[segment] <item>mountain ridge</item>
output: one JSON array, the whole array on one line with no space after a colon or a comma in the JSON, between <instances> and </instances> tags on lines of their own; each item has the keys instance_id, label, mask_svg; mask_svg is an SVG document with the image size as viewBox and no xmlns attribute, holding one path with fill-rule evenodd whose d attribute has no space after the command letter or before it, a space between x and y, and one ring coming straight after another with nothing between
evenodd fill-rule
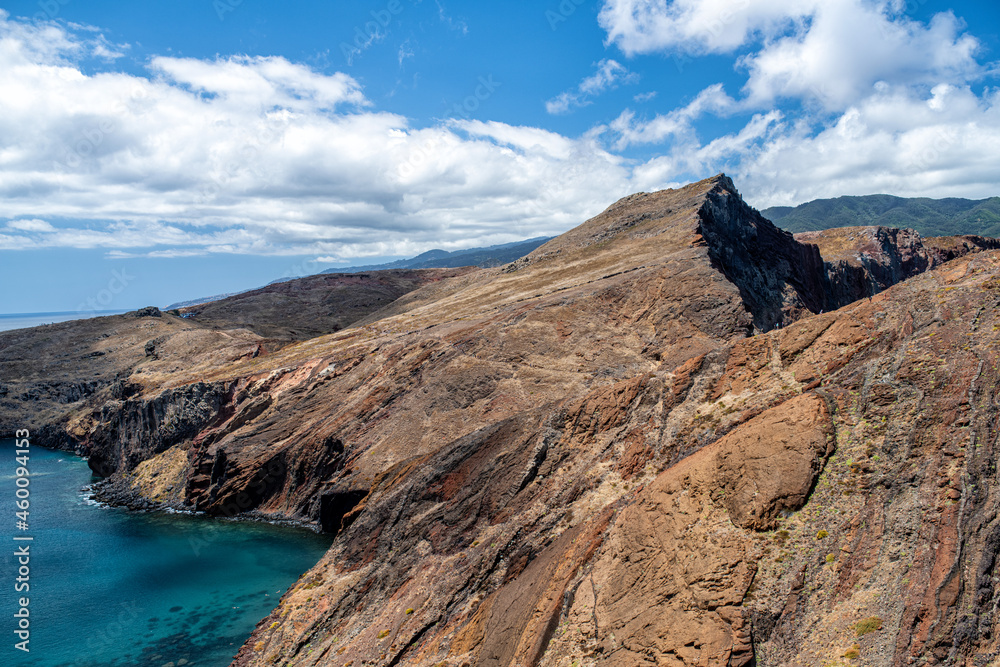
<instances>
[{"instance_id":1,"label":"mountain ridge","mask_svg":"<svg viewBox=\"0 0 1000 667\"><path fill-rule=\"evenodd\" d=\"M433 249L415 257L378 265L368 265L340 268L331 268L320 272L325 274L338 273L352 273L398 269L453 268L468 266L476 266L482 268L492 268L517 260L553 238L554 237L534 237L523 241L452 251Z\"/></svg>"},{"instance_id":2,"label":"mountain ridge","mask_svg":"<svg viewBox=\"0 0 1000 667\"><path fill-rule=\"evenodd\" d=\"M313 276L302 276L276 279L261 287L178 302L167 306L165 310L191 309L205 304L268 290L274 286L316 276L424 269L473 267L488 268L502 265L518 259L548 241L552 237L536 237L522 241L483 247L479 247L449 252L441 249L434 249L414 257L378 265L368 265L326 269Z\"/></svg>"},{"instance_id":3,"label":"mountain ridge","mask_svg":"<svg viewBox=\"0 0 1000 667\"><path fill-rule=\"evenodd\" d=\"M844 664L850 651L881 667L923 662L983 667L1000 655L993 610L1000 601L992 582L1000 524L997 421L1000 252L973 238L935 239L874 227L795 239L745 204L728 176L720 175L680 189L632 195L510 265L464 273L423 285L338 332L267 346L249 330L213 330L169 315L124 317L94 324L130 337L111 381L51 403L52 428L39 440L88 454L108 502L305 522L336 535L330 552L292 587L241 649L233 665L559 665ZM0 421L45 392L22 359L37 356L24 336L0 336L5 385L0 393ZM873 617L874 630L861 638L854 626ZM144 338L155 334L154 354L141 356ZM78 333L81 348L96 331Z\"/></svg>"},{"instance_id":4,"label":"mountain ridge","mask_svg":"<svg viewBox=\"0 0 1000 667\"><path fill-rule=\"evenodd\" d=\"M881 226L891 228L910 228L927 237L965 235L1000 237L1000 197L977 200L959 199L902 198L890 195L866 195L814 200L795 207L774 207L762 210L762 214L779 226L795 233L856 226Z\"/></svg>"}]
</instances>

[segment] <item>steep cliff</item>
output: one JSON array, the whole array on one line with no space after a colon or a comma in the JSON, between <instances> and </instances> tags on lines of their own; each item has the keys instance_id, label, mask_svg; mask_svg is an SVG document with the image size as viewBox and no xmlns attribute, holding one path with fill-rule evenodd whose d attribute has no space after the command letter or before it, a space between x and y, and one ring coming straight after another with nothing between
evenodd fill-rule
<instances>
[{"instance_id":1,"label":"steep cliff","mask_svg":"<svg viewBox=\"0 0 1000 667\"><path fill-rule=\"evenodd\" d=\"M796 319L804 314L817 313L830 306L824 290L826 285L823 259L815 246L799 243L789 233L777 228L744 203L730 180L724 176L713 191L709 193L700 214L701 220L700 231L706 241L712 261L739 289L744 303L753 316L757 330L767 331Z\"/></svg>"},{"instance_id":2,"label":"steep cliff","mask_svg":"<svg viewBox=\"0 0 1000 667\"><path fill-rule=\"evenodd\" d=\"M796 234L794 238L799 242L816 246L826 264L827 275L824 286L826 310L833 310L866 296L870 297L894 285L953 259L976 252L1000 249L1000 240L975 236L934 237L925 239L912 230L874 227L848 227L822 231Z\"/></svg>"},{"instance_id":3,"label":"steep cliff","mask_svg":"<svg viewBox=\"0 0 1000 667\"><path fill-rule=\"evenodd\" d=\"M147 415L117 415L146 409L146 400L127 401L142 394L147 400L164 389L190 383L186 378L237 361L265 356L301 338L336 331L417 288L475 271L467 268L395 271L360 276L324 275L295 280L185 310L184 317L150 307L122 315L93 318L0 333L0 432L29 428L40 445L84 452L78 433L98 428L101 424L132 419L131 430L117 436L106 428L92 439L101 445L85 449L99 456L116 441L136 443L140 437L176 444L179 434L162 433L164 412L169 409L173 418L192 421L202 428L215 417L189 403L171 406L171 395L156 398ZM172 382L179 372L186 376L180 383ZM205 414L183 415L189 409ZM131 456L138 461L148 452Z\"/></svg>"},{"instance_id":4,"label":"steep cliff","mask_svg":"<svg viewBox=\"0 0 1000 667\"><path fill-rule=\"evenodd\" d=\"M65 419L65 434L110 477L109 494L226 515L242 514L306 522L338 535L327 555L290 590L237 656L236 665L819 665L988 664L998 656L993 575L1000 540L996 475L1000 258L987 240L924 241L898 230L793 239L744 204L728 177L720 176L681 189L633 195L509 266L454 276L409 293L348 329L258 354L233 354L187 367L169 344L113 389L86 396Z\"/></svg>"}]
</instances>

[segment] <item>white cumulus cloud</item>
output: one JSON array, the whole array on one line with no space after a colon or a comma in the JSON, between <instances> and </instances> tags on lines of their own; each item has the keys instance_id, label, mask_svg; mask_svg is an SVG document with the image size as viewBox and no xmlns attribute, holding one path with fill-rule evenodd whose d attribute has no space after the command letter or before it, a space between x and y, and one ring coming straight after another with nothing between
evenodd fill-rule
<instances>
[{"instance_id":1,"label":"white cumulus cloud","mask_svg":"<svg viewBox=\"0 0 1000 667\"><path fill-rule=\"evenodd\" d=\"M610 124L610 129L615 137L615 146L620 150L636 144L657 144L673 138L689 138L694 134L693 122L705 114L710 112L720 117L740 108L739 104L728 95L721 84L715 84L702 91L688 104L665 114L660 114L652 119L639 121L631 110L626 110L614 121Z\"/></svg>"},{"instance_id":2,"label":"white cumulus cloud","mask_svg":"<svg viewBox=\"0 0 1000 667\"><path fill-rule=\"evenodd\" d=\"M553 132L504 124L449 121L418 129L405 117L375 110L358 81L344 73L325 74L279 57L152 58L147 75L85 71L79 59L93 57L93 33L63 25L22 23L1 14L0 23L0 189L6 222L0 243L6 249L57 247L108 248L122 254L206 252L321 255L331 257L415 254L433 247L484 245L561 232L629 191L629 169L592 139L569 139ZM24 220L48 221L53 231Z\"/></svg>"},{"instance_id":3,"label":"white cumulus cloud","mask_svg":"<svg viewBox=\"0 0 1000 667\"><path fill-rule=\"evenodd\" d=\"M628 55L661 52L739 54L737 65L750 74L744 90L751 101L763 107L781 98L800 98L832 110L841 110L865 96L876 82L883 81L908 84L958 83L983 73L975 58L980 42L964 32L964 24L950 12L938 13L927 25L899 14L898 0L605 0L599 19L610 40Z\"/></svg>"},{"instance_id":4,"label":"white cumulus cloud","mask_svg":"<svg viewBox=\"0 0 1000 667\"><path fill-rule=\"evenodd\" d=\"M47 233L56 231L56 228L46 221L37 219L25 219L23 220L17 220L9 221L6 225L7 229L30 232L38 232Z\"/></svg>"},{"instance_id":5,"label":"white cumulus cloud","mask_svg":"<svg viewBox=\"0 0 1000 667\"><path fill-rule=\"evenodd\" d=\"M660 147L662 153L633 168L635 186L647 189L683 182L688 175L728 171L752 201L761 206L800 203L814 198L885 192L905 196L958 196L976 198L1000 195L1000 92L978 85L995 75L991 66L978 62L980 44L952 12L938 13L925 23L904 16L899 0L605 0L599 17L610 41L629 56L650 53L731 55L735 72L746 74L740 96L730 97L719 83L707 87L689 103L646 119L627 109L603 130L606 140L619 151L634 146ZM714 135L715 120L724 118L728 127L741 120L743 128Z\"/></svg>"},{"instance_id":6,"label":"white cumulus cloud","mask_svg":"<svg viewBox=\"0 0 1000 667\"><path fill-rule=\"evenodd\" d=\"M1000 194L1000 92L988 86L989 67L978 63L979 45L953 14L944 13L923 24L898 14L890 3L861 0L825 1L605 0L600 19L610 41L630 55L676 51L729 55L742 84L709 84L695 97L671 108L668 91L633 98L659 113L624 109L616 119L573 138L547 129L486 120L445 120L425 126L376 108L359 81L344 73L324 73L280 57L152 58L142 76L93 67L128 47L107 44L98 30L72 25L14 20L0 9L0 249L101 248L116 257L238 253L321 257L329 263L506 242L565 231L629 192L670 187L722 171L730 173L749 200L760 206L798 203L817 197L884 192L903 195L984 197ZM575 87L549 102L551 114L574 110L638 77L625 65L608 57Z\"/></svg>"},{"instance_id":7,"label":"white cumulus cloud","mask_svg":"<svg viewBox=\"0 0 1000 667\"><path fill-rule=\"evenodd\" d=\"M821 0L605 0L598 20L608 34L608 40L621 48L628 55L676 49L699 53L729 53L752 39L772 35L802 22L822 4ZM825 0L829 2L839 2L842 0Z\"/></svg>"}]
</instances>

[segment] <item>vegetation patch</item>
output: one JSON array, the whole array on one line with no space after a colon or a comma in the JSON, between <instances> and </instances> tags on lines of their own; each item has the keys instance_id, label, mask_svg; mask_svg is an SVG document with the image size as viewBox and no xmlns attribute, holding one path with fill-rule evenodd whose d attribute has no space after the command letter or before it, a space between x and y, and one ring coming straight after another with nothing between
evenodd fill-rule
<instances>
[{"instance_id":1,"label":"vegetation patch","mask_svg":"<svg viewBox=\"0 0 1000 667\"><path fill-rule=\"evenodd\" d=\"M883 626L883 621L878 617L870 617L857 622L854 626L857 637L862 637L871 633L881 630Z\"/></svg>"}]
</instances>

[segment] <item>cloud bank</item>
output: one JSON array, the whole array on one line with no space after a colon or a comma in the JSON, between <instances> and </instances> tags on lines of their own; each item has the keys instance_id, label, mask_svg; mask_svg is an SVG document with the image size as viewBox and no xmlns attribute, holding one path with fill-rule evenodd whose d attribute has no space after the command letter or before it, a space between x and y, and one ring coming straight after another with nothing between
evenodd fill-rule
<instances>
[{"instance_id":1,"label":"cloud bank","mask_svg":"<svg viewBox=\"0 0 1000 667\"><path fill-rule=\"evenodd\" d=\"M1000 136L1000 93L988 84L995 81L996 66L979 63L980 44L953 13L943 11L924 24L907 17L900 0L605 0L599 18L609 41L628 55L667 54L684 59L706 54L729 55L746 80L738 96L730 96L720 84L708 86L689 105L649 118L639 118L628 108L605 129L618 151L633 146L663 147L663 154L635 168L633 175L637 187L652 187L678 175L726 169L758 205L793 204L819 197L885 192L907 196L955 196L978 197L1000 195L1000 161L995 158ZM702 139L695 128L711 117L748 118L740 132Z\"/></svg>"},{"instance_id":2,"label":"cloud bank","mask_svg":"<svg viewBox=\"0 0 1000 667\"><path fill-rule=\"evenodd\" d=\"M65 26L24 24L0 13L0 180L0 248L100 247L136 253L153 252L162 245L204 252L279 254L323 254L341 257L411 254L432 247L507 241L562 231L629 191L629 174L623 160L591 139L571 139L539 129L454 120L423 128L413 127L407 118L373 109L356 80L343 73L327 75L279 57L229 57L211 61L161 57L151 59L146 77L113 72L86 74L79 62L98 55L87 37Z\"/></svg>"},{"instance_id":3,"label":"cloud bank","mask_svg":"<svg viewBox=\"0 0 1000 667\"><path fill-rule=\"evenodd\" d=\"M280 57L152 58L141 77L83 63L112 62L128 50L81 26L15 20L0 12L0 249L102 248L112 255L185 256L208 253L310 255L341 259L418 253L433 247L455 248L560 233L630 192L670 187L724 170L733 176L752 204L794 204L817 197L882 192L904 195L984 197L1000 193L1000 99L991 65L981 62L980 45L952 13L941 13L925 24L903 16L898 2L859 0L605 0L599 18L610 47L633 59L671 54L727 56L745 81L738 91L710 82L692 101L649 117L629 109L578 137L499 122L450 119L419 127L406 117L378 110L357 80L344 73L326 74ZM637 79L629 65L609 57L596 64L593 74L547 103L552 115L580 109L599 95ZM731 130L712 134L713 118L725 118ZM648 104L657 90L635 98Z\"/></svg>"}]
</instances>

